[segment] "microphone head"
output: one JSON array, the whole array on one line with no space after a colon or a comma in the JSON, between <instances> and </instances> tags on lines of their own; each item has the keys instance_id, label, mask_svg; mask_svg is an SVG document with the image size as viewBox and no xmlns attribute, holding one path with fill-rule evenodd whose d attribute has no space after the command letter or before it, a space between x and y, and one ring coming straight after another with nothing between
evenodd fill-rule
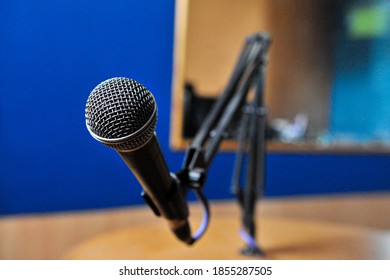
<instances>
[{"instance_id":1,"label":"microphone head","mask_svg":"<svg viewBox=\"0 0 390 280\"><path fill-rule=\"evenodd\" d=\"M105 145L119 151L129 151L138 149L145 145L153 137L157 120L157 106L154 97L146 87L134 80L127 78L111 78L99 84L93 89L88 98L85 111L86 123L87 129L94 138Z\"/></svg>"}]
</instances>

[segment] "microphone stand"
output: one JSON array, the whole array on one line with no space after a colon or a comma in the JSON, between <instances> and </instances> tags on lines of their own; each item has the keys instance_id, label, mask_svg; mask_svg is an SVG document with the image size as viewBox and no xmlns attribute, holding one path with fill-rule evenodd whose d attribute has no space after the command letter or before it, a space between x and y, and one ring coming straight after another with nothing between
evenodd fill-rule
<instances>
[{"instance_id":1,"label":"microphone stand","mask_svg":"<svg viewBox=\"0 0 390 280\"><path fill-rule=\"evenodd\" d=\"M263 103L265 67L270 39L267 33L257 33L249 36L246 40L232 74L224 90L206 117L187 150L184 160L182 170L174 174L185 193L190 189L194 191L202 204L204 211L203 221L193 238L194 242L200 238L207 229L210 214L207 200L203 194L202 189L206 180L208 169L219 148L221 141L227 137L227 130L237 116L241 115L240 125L238 133L238 144L237 153L233 176L232 191L236 195L242 211L242 227L239 234L247 246L241 252L246 255L264 255L256 241L255 207L258 196L264 192L264 161L265 123L266 111ZM246 176L246 184L245 189L240 183L243 170L244 154L248 154L248 166ZM248 94L253 88L254 96L251 102L247 104Z\"/></svg>"}]
</instances>

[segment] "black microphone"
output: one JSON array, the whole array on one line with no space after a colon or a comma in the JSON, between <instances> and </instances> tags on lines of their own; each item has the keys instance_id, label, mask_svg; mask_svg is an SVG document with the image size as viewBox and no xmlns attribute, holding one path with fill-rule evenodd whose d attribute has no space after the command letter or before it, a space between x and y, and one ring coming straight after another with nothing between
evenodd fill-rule
<instances>
[{"instance_id":1,"label":"black microphone","mask_svg":"<svg viewBox=\"0 0 390 280\"><path fill-rule=\"evenodd\" d=\"M183 190L179 186L176 176L170 173L160 147L155 131L157 119L157 107L154 97L146 87L134 80L126 78L112 78L101 83L94 88L88 98L85 111L87 129L96 140L117 151L120 156L141 184L143 189L142 197L152 209L156 215L164 217L168 222L170 228L178 238L188 244L193 244L193 240L188 220L189 213Z\"/></svg>"}]
</instances>

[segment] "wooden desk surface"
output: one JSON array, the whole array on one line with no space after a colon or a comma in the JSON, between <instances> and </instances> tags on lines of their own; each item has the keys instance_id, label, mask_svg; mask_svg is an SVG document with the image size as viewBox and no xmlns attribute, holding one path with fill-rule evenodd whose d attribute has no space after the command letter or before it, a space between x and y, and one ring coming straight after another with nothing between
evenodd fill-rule
<instances>
[{"instance_id":1,"label":"wooden desk surface","mask_svg":"<svg viewBox=\"0 0 390 280\"><path fill-rule=\"evenodd\" d=\"M177 241L168 229L164 220L156 218L145 206L129 207L118 209L33 215L4 216L0 218L0 259L53 259L102 258L106 259L135 258L173 258L189 259L194 258L220 259L231 258L237 259L243 257L237 252L244 246L237 233L240 222L240 213L235 201L225 202L211 201L212 217L210 227L204 238L191 249ZM298 259L303 258L360 259L389 259L390 193L381 193L278 198L260 200L257 209L259 232L258 239L266 252L269 259ZM191 220L195 228L200 214L200 208L191 204Z\"/></svg>"},{"instance_id":2,"label":"wooden desk surface","mask_svg":"<svg viewBox=\"0 0 390 280\"><path fill-rule=\"evenodd\" d=\"M260 257L250 257L240 254L239 250L243 247L243 243L239 238L236 231L238 225L231 218L219 216L205 237L191 248L176 241L165 228L156 223L145 225L139 224L123 229L102 234L85 241L68 252L63 258L67 259L147 259L151 260L160 259L255 259ZM260 259L390 259L390 234L386 234L360 227L326 222L326 223L288 219L264 218L261 225L262 229L259 235L259 241L266 255Z\"/></svg>"},{"instance_id":3,"label":"wooden desk surface","mask_svg":"<svg viewBox=\"0 0 390 280\"><path fill-rule=\"evenodd\" d=\"M177 241L168 229L163 221L152 222L149 218L133 220L131 226L121 229L100 234L74 247L63 258L68 259L199 259L255 259L259 257L250 257L239 254L244 244L238 236L238 230L240 225L238 212L234 203L219 204L214 214L212 222L208 231L202 239L192 246L188 246ZM390 234L363 226L334 222L329 222L292 218L259 216L257 220L259 228L258 240L266 254L264 259L390 259ZM200 219L198 211L195 211L194 218ZM140 217L144 216L142 211L137 213Z\"/></svg>"}]
</instances>

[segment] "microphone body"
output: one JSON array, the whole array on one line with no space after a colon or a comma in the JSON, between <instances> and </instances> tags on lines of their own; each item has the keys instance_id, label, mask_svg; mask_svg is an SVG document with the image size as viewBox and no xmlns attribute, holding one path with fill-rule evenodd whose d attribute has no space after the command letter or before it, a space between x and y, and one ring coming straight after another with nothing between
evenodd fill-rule
<instances>
[{"instance_id":1,"label":"microphone body","mask_svg":"<svg viewBox=\"0 0 390 280\"><path fill-rule=\"evenodd\" d=\"M85 111L87 127L92 137L103 144L117 151L120 156L135 176L143 188L142 197L152 209L156 215L164 217L167 221L169 226L177 238L188 244L192 244L193 240L188 220L189 213L184 194L179 187L179 183L176 177L170 174L155 132L155 127L157 120L157 107L153 95L141 84L131 79L123 78L112 78L101 83L92 90L87 102Z\"/></svg>"},{"instance_id":2,"label":"microphone body","mask_svg":"<svg viewBox=\"0 0 390 280\"><path fill-rule=\"evenodd\" d=\"M191 243L191 232L188 221L189 211L186 203L184 200L184 195L179 188L177 179L169 173L167 165L164 158L156 135L154 134L150 141L139 149L130 152L118 151L119 156L121 157L143 187L144 191L142 195L145 201L152 209L157 216L162 216L168 221L168 225L179 239L187 243Z\"/></svg>"}]
</instances>

